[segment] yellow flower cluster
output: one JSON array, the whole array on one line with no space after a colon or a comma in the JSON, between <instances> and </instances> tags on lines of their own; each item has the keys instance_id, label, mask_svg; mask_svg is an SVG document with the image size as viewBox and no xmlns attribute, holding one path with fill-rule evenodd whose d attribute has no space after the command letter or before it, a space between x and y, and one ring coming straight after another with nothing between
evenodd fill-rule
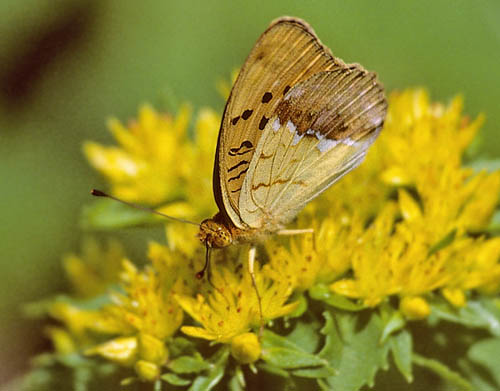
<instances>
[{"instance_id":1,"label":"yellow flower cluster","mask_svg":"<svg viewBox=\"0 0 500 391\"><path fill-rule=\"evenodd\" d=\"M132 202L140 202L156 206L160 211L176 216L194 218L201 218L214 213L215 206L211 197L213 159L217 138L217 133L220 117L211 110L207 109L201 110L196 121L194 137L190 137L188 129L191 118L191 111L188 106L183 106L175 118L166 114L159 114L151 106L145 105L140 108L137 120L132 122L126 127L115 119L109 120L108 127L119 145L107 147L94 142L85 142L84 152L92 166L100 172L112 186L111 193L124 200Z\"/></svg>"},{"instance_id":2,"label":"yellow flower cluster","mask_svg":"<svg viewBox=\"0 0 500 391\"><path fill-rule=\"evenodd\" d=\"M305 237L293 239L289 247L273 243L268 246L271 250L269 268L290 278L295 288L305 290L320 282L333 282L330 287L335 293L361 300L365 306L375 306L391 295L400 295L402 311L410 318L426 317L431 310L424 296L438 289L456 307L466 303L466 291L473 289L495 291L500 286L500 240L469 234L482 232L497 206L500 184L500 172L488 173L484 172L476 173L462 165L464 151L474 137L482 121L481 117L472 122L461 116L462 100L456 97L448 106L430 103L428 96L423 90L410 90L405 92L392 94L386 124L380 137L370 151L366 162L306 209L304 216L298 222L303 226L308 222L315 227L316 241ZM347 269L352 269L353 277L333 281ZM320 223L315 222L314 216L321 214L328 216Z\"/></svg>"},{"instance_id":3,"label":"yellow flower cluster","mask_svg":"<svg viewBox=\"0 0 500 391\"><path fill-rule=\"evenodd\" d=\"M196 280L194 276L204 265L204 250L197 240L195 226L168 223L167 228L167 246L152 242L149 247L150 266L140 270L123 258L123 252L114 244L100 253L94 244L83 258L87 260L103 259L115 271L118 257L122 266L120 281L122 293L112 293L113 303L94 311L83 310L61 303L53 307L52 315L63 322L70 334L64 334L63 329L50 329L49 333L61 350L74 348L67 336L75 335L88 354L97 354L126 365L133 365L141 379L155 380L168 357L168 342L179 330L189 336L231 345L232 356L240 363L252 363L260 357L260 340L254 332L267 321L291 314L299 305L290 298L319 284L327 284L332 292L351 298L369 308L379 305L392 295L399 296L400 311L409 319L425 318L430 313L429 298L437 290L453 305L462 307L471 288L493 293L500 288L500 240L481 235L497 204L500 187L500 173L475 172L463 166L463 155L482 122L481 118L471 122L462 116L462 100L456 97L448 106L431 103L427 94L420 89L391 94L385 129L369 153L365 163L308 206L295 223L300 228L314 228L314 232L287 239L271 237L256 254L263 267L255 266L257 292L247 269L247 247L238 247L212 252L212 277L210 282ZM210 186L219 119L211 110L202 110L195 124L193 138L188 135L189 111L185 106L176 117L159 114L147 105L140 109L138 120L125 127L115 120L109 126L120 147L105 147L95 143L85 144L85 152L89 160L110 182L113 194L129 201L160 205L160 210L184 218L203 218L211 215L215 207ZM77 255L66 258L66 267L79 295L86 296L103 292L101 281L113 281L113 273L94 274ZM88 336L88 330L112 337L100 343Z\"/></svg>"}]
</instances>

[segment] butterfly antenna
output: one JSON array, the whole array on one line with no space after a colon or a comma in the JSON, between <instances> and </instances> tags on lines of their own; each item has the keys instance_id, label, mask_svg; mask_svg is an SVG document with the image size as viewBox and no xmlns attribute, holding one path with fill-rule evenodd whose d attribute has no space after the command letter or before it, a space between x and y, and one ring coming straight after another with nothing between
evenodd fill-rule
<instances>
[{"instance_id":1,"label":"butterfly antenna","mask_svg":"<svg viewBox=\"0 0 500 391\"><path fill-rule=\"evenodd\" d=\"M156 210L123 200L111 195L104 192L96 189L92 189L91 192L92 196L109 198L113 200L134 208L155 214L163 217L169 219L180 222L194 225L198 226L201 224L196 223L186 220L167 215Z\"/></svg>"}]
</instances>

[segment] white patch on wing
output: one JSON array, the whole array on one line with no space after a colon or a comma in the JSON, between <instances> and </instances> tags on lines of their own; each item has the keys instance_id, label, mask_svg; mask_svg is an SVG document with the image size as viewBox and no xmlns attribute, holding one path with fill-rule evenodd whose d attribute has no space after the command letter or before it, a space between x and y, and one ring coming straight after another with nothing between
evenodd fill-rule
<instances>
[{"instance_id":1,"label":"white patch on wing","mask_svg":"<svg viewBox=\"0 0 500 391\"><path fill-rule=\"evenodd\" d=\"M354 140L353 140L349 137L346 138L341 140L342 143L346 145L351 146L355 145L358 143Z\"/></svg>"},{"instance_id":2,"label":"white patch on wing","mask_svg":"<svg viewBox=\"0 0 500 391\"><path fill-rule=\"evenodd\" d=\"M276 132L280 129L281 125L279 119L280 118L276 118L272 125L272 129Z\"/></svg>"},{"instance_id":3,"label":"white patch on wing","mask_svg":"<svg viewBox=\"0 0 500 391\"><path fill-rule=\"evenodd\" d=\"M319 143L317 145L318 150L322 153L329 151L331 148L335 147L338 143L338 141L330 139L321 139Z\"/></svg>"},{"instance_id":4,"label":"white patch on wing","mask_svg":"<svg viewBox=\"0 0 500 391\"><path fill-rule=\"evenodd\" d=\"M349 146L355 146L359 143L349 137L339 140L327 139L325 135L319 132L312 129L308 129L305 133L307 135L315 136L319 142L317 145L318 150L323 153L328 151L335 146L340 143ZM297 139L296 143L292 143L292 145L296 145L300 139ZM294 139L295 142L295 136Z\"/></svg>"},{"instance_id":5,"label":"white patch on wing","mask_svg":"<svg viewBox=\"0 0 500 391\"><path fill-rule=\"evenodd\" d=\"M296 132L294 135L291 145L293 146L298 144L301 139L303 138L304 134L300 135Z\"/></svg>"},{"instance_id":6,"label":"white patch on wing","mask_svg":"<svg viewBox=\"0 0 500 391\"><path fill-rule=\"evenodd\" d=\"M292 121L288 120L287 125L288 128L291 133L294 133L296 131L296 127Z\"/></svg>"}]
</instances>

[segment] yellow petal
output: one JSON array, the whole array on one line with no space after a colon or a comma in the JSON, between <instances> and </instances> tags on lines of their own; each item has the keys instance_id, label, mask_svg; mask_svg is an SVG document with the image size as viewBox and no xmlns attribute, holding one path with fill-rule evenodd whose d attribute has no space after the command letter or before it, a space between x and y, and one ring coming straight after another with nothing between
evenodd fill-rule
<instances>
[{"instance_id":1,"label":"yellow petal","mask_svg":"<svg viewBox=\"0 0 500 391\"><path fill-rule=\"evenodd\" d=\"M361 296L359 290L358 292L358 287L356 281L349 279L342 279L330 285L330 289L334 292L348 297L354 298L358 298Z\"/></svg>"},{"instance_id":2,"label":"yellow petal","mask_svg":"<svg viewBox=\"0 0 500 391\"><path fill-rule=\"evenodd\" d=\"M111 361L124 365L132 365L136 358L138 342L136 337L119 337L84 351L86 355L99 355Z\"/></svg>"},{"instance_id":3,"label":"yellow petal","mask_svg":"<svg viewBox=\"0 0 500 391\"><path fill-rule=\"evenodd\" d=\"M422 218L422 213L420 207L416 201L404 190L399 190L398 192L399 206L402 214L405 220L411 221Z\"/></svg>"},{"instance_id":4,"label":"yellow petal","mask_svg":"<svg viewBox=\"0 0 500 391\"><path fill-rule=\"evenodd\" d=\"M466 298L463 291L460 289L454 288L456 289L450 288L444 288L441 292L448 302L450 302L453 306L457 307L461 307L465 306L466 302Z\"/></svg>"},{"instance_id":5,"label":"yellow petal","mask_svg":"<svg viewBox=\"0 0 500 391\"><path fill-rule=\"evenodd\" d=\"M381 173L381 178L383 182L389 185L395 186L399 186L411 184L411 178L405 170L398 166L392 166Z\"/></svg>"},{"instance_id":6,"label":"yellow petal","mask_svg":"<svg viewBox=\"0 0 500 391\"><path fill-rule=\"evenodd\" d=\"M182 328L181 326L181 331L187 335L197 338L201 338L209 340L213 340L217 339L217 335L199 327L189 326L183 326Z\"/></svg>"},{"instance_id":7,"label":"yellow petal","mask_svg":"<svg viewBox=\"0 0 500 391\"><path fill-rule=\"evenodd\" d=\"M55 349L57 353L67 354L75 352L77 348L69 332L59 327L50 327L45 330L53 344Z\"/></svg>"}]
</instances>

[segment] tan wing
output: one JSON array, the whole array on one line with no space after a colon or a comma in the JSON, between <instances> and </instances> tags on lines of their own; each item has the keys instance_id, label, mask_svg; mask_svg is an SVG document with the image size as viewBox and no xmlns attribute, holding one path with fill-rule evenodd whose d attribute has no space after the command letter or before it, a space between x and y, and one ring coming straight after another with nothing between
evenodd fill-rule
<instances>
[{"instance_id":1,"label":"tan wing","mask_svg":"<svg viewBox=\"0 0 500 391\"><path fill-rule=\"evenodd\" d=\"M348 172L358 166L364 158L367 150L380 132L386 114L387 106L382 86L377 82L375 74L367 72L356 64L331 71L321 72L298 84L289 91L277 108L257 146L242 187L239 207L241 218L249 227L273 231L278 229L289 221L311 200Z\"/></svg>"},{"instance_id":2,"label":"tan wing","mask_svg":"<svg viewBox=\"0 0 500 391\"><path fill-rule=\"evenodd\" d=\"M239 207L239 199L242 186L256 148L267 124L285 95L293 86L318 72L346 66L340 61L333 58L328 49L322 45L313 31L304 21L292 18L280 18L271 24L258 40L242 68L232 90L225 109L219 135L214 171L214 193L219 208L238 228L246 228L246 223L240 218Z\"/></svg>"}]
</instances>

